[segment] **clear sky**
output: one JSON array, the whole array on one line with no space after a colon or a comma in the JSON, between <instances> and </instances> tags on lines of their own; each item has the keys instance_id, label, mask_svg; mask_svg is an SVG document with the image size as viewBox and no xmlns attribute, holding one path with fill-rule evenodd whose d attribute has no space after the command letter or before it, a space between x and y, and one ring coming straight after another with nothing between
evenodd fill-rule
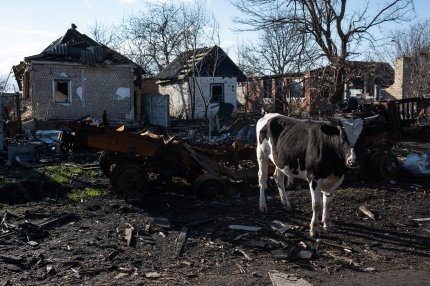
<instances>
[{"instance_id":1,"label":"clear sky","mask_svg":"<svg viewBox=\"0 0 430 286\"><path fill-rule=\"evenodd\" d=\"M75 0L71 1L57 0L2 0L0 4L0 75L4 76L10 73L12 65L18 64L24 57L40 53L45 48L52 42L63 35L70 27L71 23L77 24L79 32L89 34L89 27L96 21L106 24L118 24L124 16L136 11L144 10L148 3L155 2L163 0ZM239 12L231 5L230 0L207 0L208 8L212 10L221 25L221 47L235 60L236 42L243 40L244 36L231 30L236 27L231 18ZM430 17L430 0L414 0L418 19ZM349 0L357 5L365 0ZM171 0L176 2L181 1L187 2L192 0Z\"/></svg>"},{"instance_id":2,"label":"clear sky","mask_svg":"<svg viewBox=\"0 0 430 286\"><path fill-rule=\"evenodd\" d=\"M89 35L89 27L97 21L106 24L119 24L123 17L137 11L144 10L147 3L155 2L160 0L78 0L71 1L51 0L7 0L0 2L0 8L1 12L0 21L0 75L5 75L10 72L12 65L18 64L25 57L39 53L55 40L62 36L70 27L72 23L76 24L80 32ZM221 46L228 51L233 47L236 40L236 34L230 30L233 24L231 18L233 17L235 8L231 5L229 0L208 0L208 9L212 9L221 26ZM173 0L186 2L191 0Z\"/></svg>"}]
</instances>

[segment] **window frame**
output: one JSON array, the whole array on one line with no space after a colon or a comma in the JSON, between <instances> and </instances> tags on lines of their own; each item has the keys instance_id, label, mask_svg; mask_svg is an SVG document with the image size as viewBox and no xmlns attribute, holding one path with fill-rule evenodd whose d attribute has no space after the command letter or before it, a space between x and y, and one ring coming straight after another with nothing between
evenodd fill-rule
<instances>
[{"instance_id":1,"label":"window frame","mask_svg":"<svg viewBox=\"0 0 430 286\"><path fill-rule=\"evenodd\" d=\"M72 83L70 79L66 78L57 78L52 80L52 91L53 101L55 104L66 105L70 105L72 102ZM66 83L67 83L67 101L58 101L56 98L57 87L59 82Z\"/></svg>"},{"instance_id":2,"label":"window frame","mask_svg":"<svg viewBox=\"0 0 430 286\"><path fill-rule=\"evenodd\" d=\"M263 99L272 99L273 97L273 84L272 79L263 79Z\"/></svg>"},{"instance_id":3,"label":"window frame","mask_svg":"<svg viewBox=\"0 0 430 286\"><path fill-rule=\"evenodd\" d=\"M225 102L224 89L224 83L211 83L210 88L210 103L218 103ZM214 87L221 87L221 91L220 100L215 101L213 95Z\"/></svg>"}]
</instances>

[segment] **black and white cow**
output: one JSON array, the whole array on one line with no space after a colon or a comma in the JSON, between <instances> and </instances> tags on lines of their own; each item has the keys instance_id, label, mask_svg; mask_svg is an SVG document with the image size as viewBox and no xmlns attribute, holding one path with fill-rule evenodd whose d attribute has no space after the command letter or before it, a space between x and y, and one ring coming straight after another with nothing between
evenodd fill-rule
<instances>
[{"instance_id":1,"label":"black and white cow","mask_svg":"<svg viewBox=\"0 0 430 286\"><path fill-rule=\"evenodd\" d=\"M288 176L288 185L292 184L294 178L300 178L308 181L312 199L313 216L310 225L310 236L318 236L320 231L318 217L322 209L322 222L325 229L331 229L331 224L329 214L329 210L334 191L343 181L347 168L353 168L358 166L362 152L362 142L365 126L374 121L378 116L361 119L345 119L329 118L329 122L325 122L306 120L300 120L273 113L266 115L257 122L256 132L257 136L257 156L259 167L258 173L260 190L259 209L263 212L267 212L265 193L269 158L277 168L274 174L282 203L285 209L292 210L285 190L284 177Z\"/></svg>"}]
</instances>

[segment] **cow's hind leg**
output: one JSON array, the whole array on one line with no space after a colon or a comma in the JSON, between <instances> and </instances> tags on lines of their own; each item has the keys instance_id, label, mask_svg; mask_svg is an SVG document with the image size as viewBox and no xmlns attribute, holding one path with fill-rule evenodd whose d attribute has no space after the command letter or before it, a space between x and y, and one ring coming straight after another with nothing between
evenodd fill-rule
<instances>
[{"instance_id":1,"label":"cow's hind leg","mask_svg":"<svg viewBox=\"0 0 430 286\"><path fill-rule=\"evenodd\" d=\"M285 184L284 179L285 181L285 175L282 171L277 168L276 169L274 175L275 180L277 184L278 189L281 201L281 202L283 205L284 209L288 210L286 211L291 211L292 209L290 202L289 202L287 194L285 188Z\"/></svg>"},{"instance_id":2,"label":"cow's hind leg","mask_svg":"<svg viewBox=\"0 0 430 286\"><path fill-rule=\"evenodd\" d=\"M310 236L313 237L319 236L320 232L319 220L319 216L321 212L322 208L321 184L321 180L316 180L312 179L314 180L310 180L309 185L312 201L312 207L313 213L310 225Z\"/></svg>"},{"instance_id":3,"label":"cow's hind leg","mask_svg":"<svg viewBox=\"0 0 430 286\"><path fill-rule=\"evenodd\" d=\"M258 172L258 177L260 190L259 201L259 210L262 212L267 212L267 207L266 203L265 190L267 188L267 184L268 162L268 158L261 149L261 146L257 146L257 157L259 169Z\"/></svg>"}]
</instances>

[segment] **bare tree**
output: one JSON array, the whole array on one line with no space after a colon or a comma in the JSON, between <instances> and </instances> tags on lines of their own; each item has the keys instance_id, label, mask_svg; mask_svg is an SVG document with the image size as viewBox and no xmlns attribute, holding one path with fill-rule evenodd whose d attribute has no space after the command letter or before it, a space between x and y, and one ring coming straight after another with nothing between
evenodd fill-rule
<instances>
[{"instance_id":1,"label":"bare tree","mask_svg":"<svg viewBox=\"0 0 430 286\"><path fill-rule=\"evenodd\" d=\"M246 16L235 20L238 23L246 25L249 29L260 30L272 25L281 23L296 28L311 36L313 41L318 45L319 49L334 68L335 72L330 97L332 103L337 102L342 99L344 85L347 80L346 70L347 62L365 41L378 41L371 32L389 22L400 22L408 20L414 9L413 0L390 0L371 8L368 2L363 3L361 11L347 11L347 0L233 0L233 4Z\"/></svg>"},{"instance_id":2,"label":"bare tree","mask_svg":"<svg viewBox=\"0 0 430 286\"><path fill-rule=\"evenodd\" d=\"M224 55L220 55L215 48L211 49L203 60L209 64L209 69L204 71L202 69L204 65L202 61L198 66L199 58L198 52L199 53L203 52L199 48L207 44L211 46L219 45L220 40L219 33L220 26L214 15L211 13L206 12L202 13L202 11L206 11L205 4L201 2L195 5L194 8L190 9L183 14L183 25L186 27L184 35L184 44L187 51L191 51L191 73L188 79L188 84L191 103L191 118L194 120L196 104L196 96L199 95L204 104L205 112L205 119L208 119L208 110L211 100L212 99L206 97L202 87L203 83L201 81L203 75L210 77L212 82L214 82L218 66ZM205 47L203 50L208 50Z\"/></svg>"},{"instance_id":3,"label":"bare tree","mask_svg":"<svg viewBox=\"0 0 430 286\"><path fill-rule=\"evenodd\" d=\"M6 78L8 78L2 75L0 75L0 93L3 93L5 91L6 87Z\"/></svg>"},{"instance_id":4,"label":"bare tree","mask_svg":"<svg viewBox=\"0 0 430 286\"><path fill-rule=\"evenodd\" d=\"M95 20L94 23L89 26L89 31L92 38L99 43L108 47L115 50L120 50L121 46L121 39L118 33L118 27L117 27L113 25L107 25L99 21Z\"/></svg>"},{"instance_id":5,"label":"bare tree","mask_svg":"<svg viewBox=\"0 0 430 286\"><path fill-rule=\"evenodd\" d=\"M271 75L275 76L275 109L279 112L284 112L287 107L291 112L291 108L295 99L290 96L295 82L290 80L292 75L300 73L311 68L320 57L319 49L311 46L315 44L311 40L308 34L303 33L303 29L299 29L295 26L282 23L275 23L264 26L259 33L258 42L239 45L239 56L241 59L241 67L249 77L253 77L261 75ZM257 88L257 84L249 84L247 88Z\"/></svg>"},{"instance_id":6,"label":"bare tree","mask_svg":"<svg viewBox=\"0 0 430 286\"><path fill-rule=\"evenodd\" d=\"M14 86L12 80L13 80L10 73L9 74L9 75L0 74L0 94L10 91L14 89Z\"/></svg>"},{"instance_id":7,"label":"bare tree","mask_svg":"<svg viewBox=\"0 0 430 286\"><path fill-rule=\"evenodd\" d=\"M123 53L142 65L149 73L157 73L167 65L181 53L192 48L192 47L207 43L207 34L211 34L210 29L208 13L203 1L196 1L193 3L174 3L167 1L156 4L152 4L147 11L142 11L124 18L121 25L120 30L122 42L122 49Z\"/></svg>"},{"instance_id":8,"label":"bare tree","mask_svg":"<svg viewBox=\"0 0 430 286\"><path fill-rule=\"evenodd\" d=\"M396 51L395 57L406 57L410 58L410 74L409 89L411 97L415 97L430 96L430 20L424 20L426 21L419 22L411 26L407 29L397 30L393 35Z\"/></svg>"}]
</instances>

